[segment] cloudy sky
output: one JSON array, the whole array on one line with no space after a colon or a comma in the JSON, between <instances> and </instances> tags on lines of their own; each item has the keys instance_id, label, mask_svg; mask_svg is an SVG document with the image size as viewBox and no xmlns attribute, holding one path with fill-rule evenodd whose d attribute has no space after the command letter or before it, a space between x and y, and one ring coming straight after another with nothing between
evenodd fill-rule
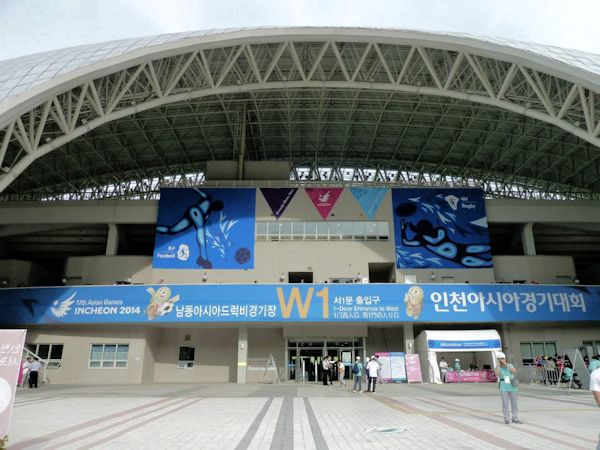
<instances>
[{"instance_id":1,"label":"cloudy sky","mask_svg":"<svg viewBox=\"0 0 600 450\"><path fill-rule=\"evenodd\" d=\"M214 28L266 26L348 26L402 28L436 31L453 31L542 43L588 51L600 54L600 0L353 0L115 0L0 0L0 60L43 51L89 43L147 35Z\"/></svg>"}]
</instances>

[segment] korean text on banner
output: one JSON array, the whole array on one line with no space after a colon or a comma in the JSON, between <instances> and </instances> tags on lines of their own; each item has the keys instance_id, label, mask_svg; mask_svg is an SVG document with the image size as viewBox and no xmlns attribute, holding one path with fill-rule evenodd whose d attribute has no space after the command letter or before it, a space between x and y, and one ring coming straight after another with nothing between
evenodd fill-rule
<instances>
[{"instance_id":1,"label":"korean text on banner","mask_svg":"<svg viewBox=\"0 0 600 450\"><path fill-rule=\"evenodd\" d=\"M238 322L408 322L445 323L520 322L567 322L600 320L600 286L488 285L447 285L441 284L415 285L393 284L306 284L297 285L219 284L194 285L116 286L69 286L65 287L0 289L0 323L12 325L86 323L211 322L219 323ZM489 349L499 348L499 341L488 342L484 340L466 342L446 340L431 344L447 350L459 348L473 350L473 345Z\"/></svg>"},{"instance_id":2,"label":"korean text on banner","mask_svg":"<svg viewBox=\"0 0 600 450\"><path fill-rule=\"evenodd\" d=\"M23 348L25 340L26 330L0 330L0 439L4 439L8 432L18 377L21 370L21 364Z\"/></svg>"}]
</instances>

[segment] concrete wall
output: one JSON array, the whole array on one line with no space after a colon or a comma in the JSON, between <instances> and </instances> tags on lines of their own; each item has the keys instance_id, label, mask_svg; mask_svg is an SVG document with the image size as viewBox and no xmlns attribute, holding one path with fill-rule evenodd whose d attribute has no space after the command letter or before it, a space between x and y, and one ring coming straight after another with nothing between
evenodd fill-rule
<instances>
[{"instance_id":1,"label":"concrete wall","mask_svg":"<svg viewBox=\"0 0 600 450\"><path fill-rule=\"evenodd\" d=\"M237 348L238 330L229 328L166 328L159 329L158 344L155 359L154 382L235 382L237 375ZM177 365L180 346L195 347L195 362L193 369L178 369ZM189 335L191 340L185 341L185 335Z\"/></svg>"},{"instance_id":2,"label":"concrete wall","mask_svg":"<svg viewBox=\"0 0 600 450\"><path fill-rule=\"evenodd\" d=\"M68 258L65 270L65 274L69 285L91 284L94 285L113 284L117 281L125 281L130 277L133 283L143 283L148 284L152 283L152 257L142 256L90 256L88 257L74 257Z\"/></svg>"},{"instance_id":3,"label":"concrete wall","mask_svg":"<svg viewBox=\"0 0 600 450\"><path fill-rule=\"evenodd\" d=\"M546 284L572 284L576 276L574 261L572 257L566 256L493 256L495 277L496 281L501 282L525 281L529 282L533 281Z\"/></svg>"},{"instance_id":4,"label":"concrete wall","mask_svg":"<svg viewBox=\"0 0 600 450\"><path fill-rule=\"evenodd\" d=\"M20 285L31 286L43 286L56 283L52 283L55 278L54 273L50 270L38 264L29 261L10 259L0 260L0 282L5 281L8 283L5 287L16 287Z\"/></svg>"},{"instance_id":5,"label":"concrete wall","mask_svg":"<svg viewBox=\"0 0 600 450\"><path fill-rule=\"evenodd\" d=\"M584 341L600 340L600 327L596 324L575 324L571 325L545 324L511 324L505 326L507 333L504 333L503 342L504 347L508 343L507 353L512 355L517 364L521 364L522 360L520 345L521 342L555 342L559 353L560 354L566 351L581 347Z\"/></svg>"},{"instance_id":6,"label":"concrete wall","mask_svg":"<svg viewBox=\"0 0 600 450\"><path fill-rule=\"evenodd\" d=\"M70 328L62 327L50 329L29 329L27 335L26 342L33 344L64 344L63 350L62 363L60 368L47 369L47 378L49 383L56 384L134 384L141 383L146 349L146 330L141 327L74 327ZM88 368L91 344L129 344L128 368Z\"/></svg>"}]
</instances>

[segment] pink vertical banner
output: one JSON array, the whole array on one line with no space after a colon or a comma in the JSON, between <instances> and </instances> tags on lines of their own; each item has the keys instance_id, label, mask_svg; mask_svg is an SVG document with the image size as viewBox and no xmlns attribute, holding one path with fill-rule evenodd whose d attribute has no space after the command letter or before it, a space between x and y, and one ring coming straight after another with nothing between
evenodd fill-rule
<instances>
[{"instance_id":1,"label":"pink vertical banner","mask_svg":"<svg viewBox=\"0 0 600 450\"><path fill-rule=\"evenodd\" d=\"M344 188L305 188L305 190L315 207L323 219L326 220L326 219L334 207Z\"/></svg>"},{"instance_id":2,"label":"pink vertical banner","mask_svg":"<svg viewBox=\"0 0 600 450\"><path fill-rule=\"evenodd\" d=\"M26 334L26 330L0 330L0 439L4 439L8 433L16 389L17 382L21 368L22 353Z\"/></svg>"},{"instance_id":3,"label":"pink vertical banner","mask_svg":"<svg viewBox=\"0 0 600 450\"><path fill-rule=\"evenodd\" d=\"M407 379L409 383L413 382L417 382L422 383L422 375L421 370L420 359L418 354L406 354L405 359L407 375Z\"/></svg>"}]
</instances>

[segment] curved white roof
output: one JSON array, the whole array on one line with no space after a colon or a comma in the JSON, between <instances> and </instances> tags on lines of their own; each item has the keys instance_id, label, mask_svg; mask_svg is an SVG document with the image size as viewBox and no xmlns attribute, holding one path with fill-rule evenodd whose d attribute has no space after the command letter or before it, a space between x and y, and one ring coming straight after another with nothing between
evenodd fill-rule
<instances>
[{"instance_id":1,"label":"curved white roof","mask_svg":"<svg viewBox=\"0 0 600 450\"><path fill-rule=\"evenodd\" d=\"M168 44L187 44L183 41L195 38L208 38L215 36L226 39L228 34L248 32L269 35L296 33L311 35L334 34L363 36L370 33L390 35L396 35L400 38L415 38L439 41L449 38L454 45L462 40L465 45L490 44L508 50L519 50L549 60L548 63L557 62L592 74L600 85L600 55L552 46L500 38L482 37L460 33L434 33L407 30L348 28L276 28L257 28L218 29L167 34L128 39L85 45L29 55L0 62L0 103L27 91L32 88L75 71L84 67L102 63L137 50Z\"/></svg>"}]
</instances>

